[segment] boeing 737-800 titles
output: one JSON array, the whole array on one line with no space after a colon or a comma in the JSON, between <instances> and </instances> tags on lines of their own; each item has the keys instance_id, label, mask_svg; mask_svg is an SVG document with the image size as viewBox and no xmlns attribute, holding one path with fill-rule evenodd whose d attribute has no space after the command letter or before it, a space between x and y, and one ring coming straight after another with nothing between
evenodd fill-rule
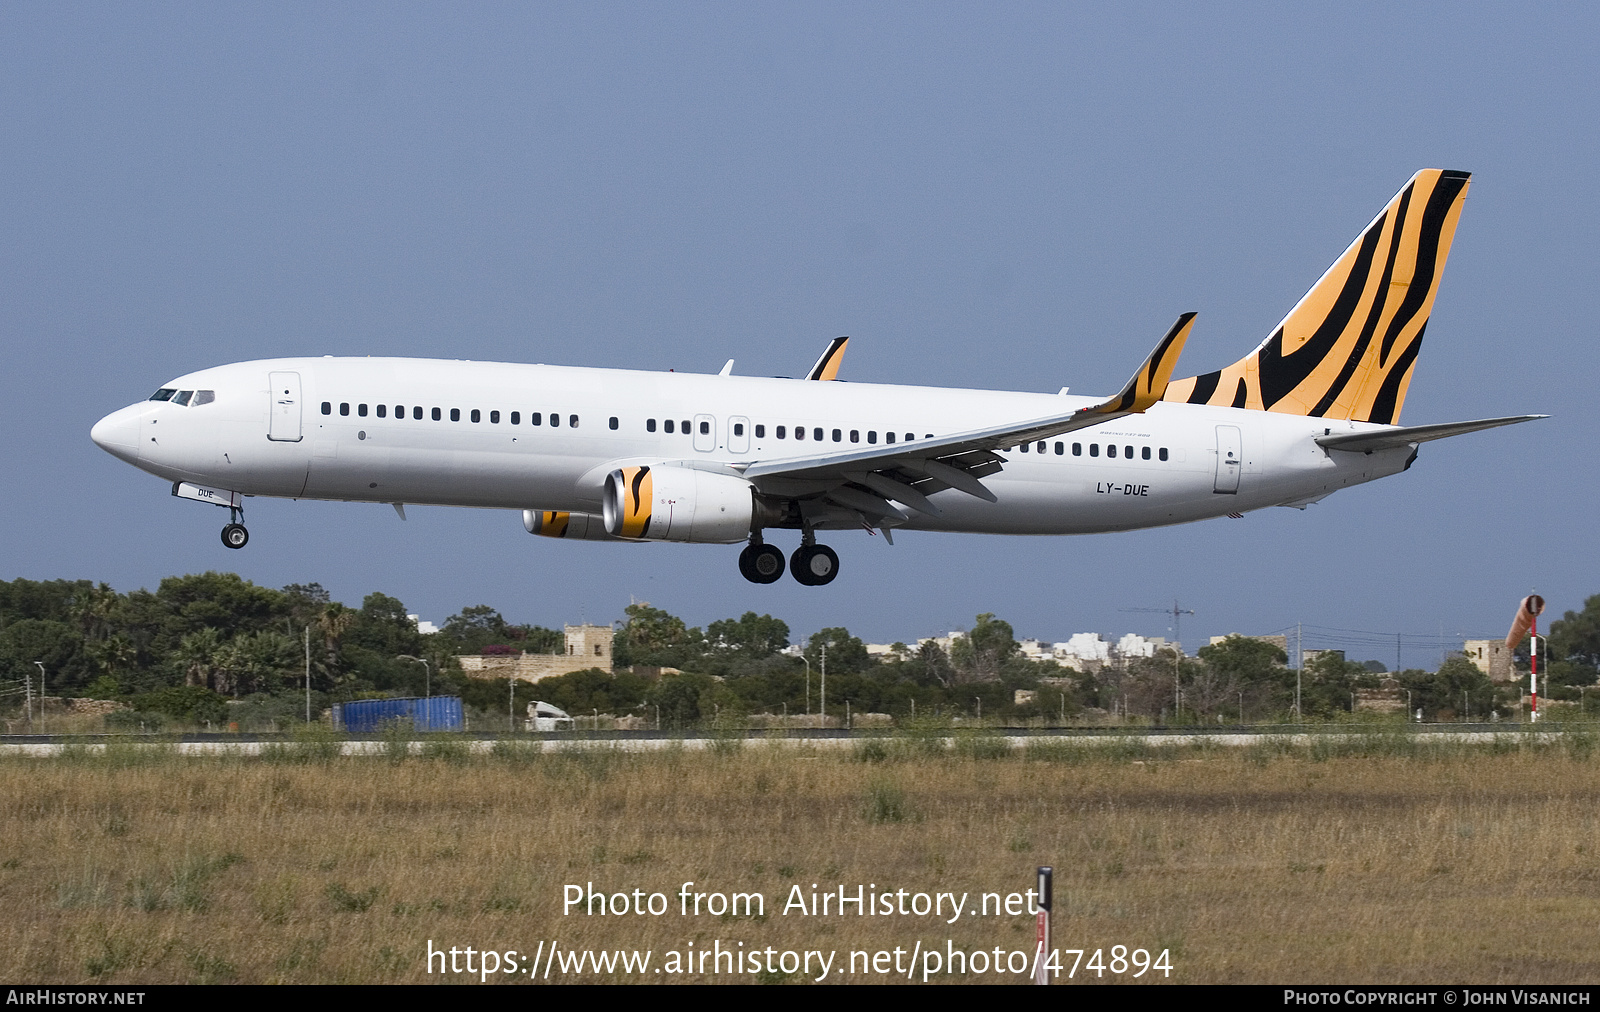
<instances>
[{"instance_id":1,"label":"boeing 737-800 titles","mask_svg":"<svg viewBox=\"0 0 1600 1012\"><path fill-rule=\"evenodd\" d=\"M102 449L172 483L172 494L229 508L223 544L244 547L243 500L263 496L390 503L403 518L405 503L521 510L529 533L574 540L748 543L738 562L749 581L771 584L783 575L786 556L764 536L776 528L801 532L788 567L801 584L824 585L837 575L838 557L815 532L862 528L1049 535L1120 531L1230 516L1269 506L1304 507L1339 489L1407 470L1424 441L1541 417L1537 414L1401 428L1399 416L1468 186L1467 172L1418 171L1260 346L1239 362L1203 376L1170 379L1195 315L1182 315L1120 393L1108 398L835 382L844 340L835 341L805 380L714 375L394 358L302 358L246 362L190 372L95 424L91 437Z\"/></svg>"}]
</instances>

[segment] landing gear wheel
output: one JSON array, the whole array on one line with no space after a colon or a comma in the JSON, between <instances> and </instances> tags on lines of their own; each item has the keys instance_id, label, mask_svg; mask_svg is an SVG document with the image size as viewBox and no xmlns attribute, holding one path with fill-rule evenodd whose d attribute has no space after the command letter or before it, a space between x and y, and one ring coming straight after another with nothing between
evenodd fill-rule
<instances>
[{"instance_id":1,"label":"landing gear wheel","mask_svg":"<svg viewBox=\"0 0 1600 1012\"><path fill-rule=\"evenodd\" d=\"M790 563L791 573L799 583L809 586L819 586L829 584L837 574L839 563L837 554L825 544L801 545L791 556Z\"/></svg>"},{"instance_id":2,"label":"landing gear wheel","mask_svg":"<svg viewBox=\"0 0 1600 1012\"><path fill-rule=\"evenodd\" d=\"M770 584L780 579L783 574L785 566L783 554L777 547L765 544L751 544L743 550L739 558L739 568L742 575L751 582L759 584Z\"/></svg>"},{"instance_id":3,"label":"landing gear wheel","mask_svg":"<svg viewBox=\"0 0 1600 1012\"><path fill-rule=\"evenodd\" d=\"M247 529L240 523L230 523L222 529L221 536L222 544L231 549L241 549L247 544L249 537Z\"/></svg>"}]
</instances>

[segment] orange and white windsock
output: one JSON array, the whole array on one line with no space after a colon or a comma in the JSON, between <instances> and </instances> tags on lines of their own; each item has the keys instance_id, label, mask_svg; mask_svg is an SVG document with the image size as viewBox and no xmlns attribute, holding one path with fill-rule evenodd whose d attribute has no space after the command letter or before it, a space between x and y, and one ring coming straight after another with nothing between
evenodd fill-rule
<instances>
[{"instance_id":1,"label":"orange and white windsock","mask_svg":"<svg viewBox=\"0 0 1600 1012\"><path fill-rule=\"evenodd\" d=\"M1537 595L1530 595L1522 600L1519 604L1515 618L1505 642L1508 650L1515 650L1523 636L1527 635L1546 605L1544 599Z\"/></svg>"}]
</instances>

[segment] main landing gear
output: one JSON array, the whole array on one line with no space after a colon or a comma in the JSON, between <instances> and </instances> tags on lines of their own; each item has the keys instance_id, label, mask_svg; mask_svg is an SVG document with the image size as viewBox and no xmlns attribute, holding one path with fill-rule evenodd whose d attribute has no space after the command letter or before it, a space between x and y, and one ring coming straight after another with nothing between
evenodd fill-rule
<instances>
[{"instance_id":1,"label":"main landing gear","mask_svg":"<svg viewBox=\"0 0 1600 1012\"><path fill-rule=\"evenodd\" d=\"M757 535L741 553L739 560L739 568L742 575L749 581L760 584L769 584L781 579L785 566L783 553L778 548L763 543Z\"/></svg>"},{"instance_id":2,"label":"main landing gear","mask_svg":"<svg viewBox=\"0 0 1600 1012\"><path fill-rule=\"evenodd\" d=\"M242 511L236 508L230 508L231 521L221 530L221 539L223 544L230 549L242 549L248 543L249 537L248 531L242 522Z\"/></svg>"},{"instance_id":3,"label":"main landing gear","mask_svg":"<svg viewBox=\"0 0 1600 1012\"><path fill-rule=\"evenodd\" d=\"M839 563L837 554L830 547L815 543L813 534L809 530L804 533L802 545L793 552L789 559L789 569L796 581L806 586L818 586L830 583L837 574ZM739 567L741 574L749 581L760 584L771 584L781 579L785 566L783 553L777 547L763 543L758 533L740 554Z\"/></svg>"}]
</instances>

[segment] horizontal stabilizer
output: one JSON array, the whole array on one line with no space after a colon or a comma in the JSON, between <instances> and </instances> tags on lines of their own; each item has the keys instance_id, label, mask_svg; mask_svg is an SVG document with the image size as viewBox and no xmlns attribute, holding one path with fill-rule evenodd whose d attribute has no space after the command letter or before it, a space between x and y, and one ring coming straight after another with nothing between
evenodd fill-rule
<instances>
[{"instance_id":1,"label":"horizontal stabilizer","mask_svg":"<svg viewBox=\"0 0 1600 1012\"><path fill-rule=\"evenodd\" d=\"M1324 448L1354 452L1367 452L1397 448L1412 444L1445 438L1467 433L1549 417L1535 414L1503 417L1463 422L1404 427L1362 432L1336 434L1317 437L1315 441Z\"/></svg>"}]
</instances>

